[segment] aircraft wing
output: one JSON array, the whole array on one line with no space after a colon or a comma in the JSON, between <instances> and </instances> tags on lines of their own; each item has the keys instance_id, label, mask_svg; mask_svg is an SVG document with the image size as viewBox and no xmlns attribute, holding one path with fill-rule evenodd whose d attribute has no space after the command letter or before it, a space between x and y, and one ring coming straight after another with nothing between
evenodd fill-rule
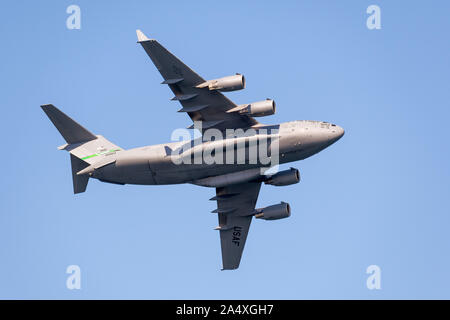
<instances>
[{"instance_id":1,"label":"aircraft wing","mask_svg":"<svg viewBox=\"0 0 450 320\"><path fill-rule=\"evenodd\" d=\"M226 129L247 128L258 123L253 117L235 112L226 113L227 111L238 106L216 90L211 91L207 88L195 88L206 81L187 66L155 40L147 38L140 30L137 30L138 41L142 46L153 62L164 79L163 84L167 84L175 96L171 99L181 102L182 108L178 112L186 112L193 121L202 121L202 129L216 128L222 131Z\"/></svg>"},{"instance_id":2,"label":"aircraft wing","mask_svg":"<svg viewBox=\"0 0 450 320\"><path fill-rule=\"evenodd\" d=\"M244 248L256 203L262 182L246 182L248 183L237 184L216 188L216 196L210 200L217 200L218 208L212 212L218 212L219 221L219 225L216 229L220 231L220 235L222 254L223 270L238 269Z\"/></svg>"}]
</instances>

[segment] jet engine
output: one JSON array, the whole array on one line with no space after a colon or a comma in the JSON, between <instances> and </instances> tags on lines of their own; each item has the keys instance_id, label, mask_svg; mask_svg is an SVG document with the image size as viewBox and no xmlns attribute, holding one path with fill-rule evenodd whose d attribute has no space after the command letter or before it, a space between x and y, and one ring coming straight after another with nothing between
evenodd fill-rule
<instances>
[{"instance_id":1,"label":"jet engine","mask_svg":"<svg viewBox=\"0 0 450 320\"><path fill-rule=\"evenodd\" d=\"M280 204L269 206L261 209L257 209L257 213L255 214L255 218L257 218L267 220L276 220L285 218L289 217L291 212L289 203L281 202Z\"/></svg>"},{"instance_id":2,"label":"jet engine","mask_svg":"<svg viewBox=\"0 0 450 320\"><path fill-rule=\"evenodd\" d=\"M300 180L300 175L299 170L292 167L288 170L281 171L269 177L265 182L267 184L277 186L284 186L298 183Z\"/></svg>"},{"instance_id":3,"label":"jet engine","mask_svg":"<svg viewBox=\"0 0 450 320\"><path fill-rule=\"evenodd\" d=\"M217 79L209 80L200 84L195 87L200 88L204 88L208 87L210 91L211 90L217 90L223 92L240 90L245 88L245 77L242 75L237 73L236 75L230 76L225 77Z\"/></svg>"},{"instance_id":4,"label":"jet engine","mask_svg":"<svg viewBox=\"0 0 450 320\"><path fill-rule=\"evenodd\" d=\"M275 113L276 107L275 101L271 99L265 99L267 100L252 103L250 104L245 105L241 105L234 111L236 111L242 114L246 114L251 116L258 117L271 115Z\"/></svg>"}]
</instances>

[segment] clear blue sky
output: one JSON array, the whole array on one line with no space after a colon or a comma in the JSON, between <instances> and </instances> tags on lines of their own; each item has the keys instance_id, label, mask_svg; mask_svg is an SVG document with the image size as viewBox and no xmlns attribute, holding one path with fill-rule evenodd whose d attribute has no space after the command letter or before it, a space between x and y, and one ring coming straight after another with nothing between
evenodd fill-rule
<instances>
[{"instance_id":1,"label":"clear blue sky","mask_svg":"<svg viewBox=\"0 0 450 320\"><path fill-rule=\"evenodd\" d=\"M76 1L2 1L0 8L0 85L2 112L0 131L2 138L0 202L0 298L204 298L263 299L282 298L450 298L449 118L450 114L449 1L198 1ZM247 89L227 95L239 104L273 97L277 103L277 114L262 120L268 124L301 119L331 121L344 127L347 133L339 142L312 158L292 164L302 172L301 184L285 187L263 186L258 203L260 207L284 201L290 202L293 212L289 219L271 222L254 220L239 271L222 272L216 215L212 215L214 190L190 185L164 186L119 186L91 181L85 194L73 195L69 156L55 147L65 143L39 107L42 103L53 103L96 134L101 134L125 149L169 141L172 130L190 125L190 118L177 112L179 104L169 100L172 95L142 48L136 42L136 27L159 41L205 78L215 78L240 72L246 75ZM374 263L382 268L381 290L367 290L365 269ZM82 290L66 289L66 267L73 264L81 266ZM81 30L66 29L66 8L72 3L81 7ZM372 4L380 5L382 30L368 30L366 8Z\"/></svg>"}]
</instances>

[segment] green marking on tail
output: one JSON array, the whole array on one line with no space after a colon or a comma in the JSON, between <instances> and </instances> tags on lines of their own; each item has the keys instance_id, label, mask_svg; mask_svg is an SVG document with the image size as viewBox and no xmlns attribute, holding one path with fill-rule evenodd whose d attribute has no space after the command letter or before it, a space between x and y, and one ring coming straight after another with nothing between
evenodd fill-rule
<instances>
[{"instance_id":1,"label":"green marking on tail","mask_svg":"<svg viewBox=\"0 0 450 320\"><path fill-rule=\"evenodd\" d=\"M85 157L81 158L83 160L95 157L101 155L114 152L119 151L121 151L121 149L111 149L111 150L103 152L90 155L89 155Z\"/></svg>"}]
</instances>

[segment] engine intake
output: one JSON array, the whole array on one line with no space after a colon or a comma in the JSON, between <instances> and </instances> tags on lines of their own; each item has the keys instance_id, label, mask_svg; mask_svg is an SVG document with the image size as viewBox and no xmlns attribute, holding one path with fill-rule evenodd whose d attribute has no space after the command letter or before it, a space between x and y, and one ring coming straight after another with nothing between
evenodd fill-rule
<instances>
[{"instance_id":1,"label":"engine intake","mask_svg":"<svg viewBox=\"0 0 450 320\"><path fill-rule=\"evenodd\" d=\"M300 180L300 175L299 170L294 168L291 168L288 170L281 171L269 177L265 182L267 184L277 186L284 186L298 183Z\"/></svg>"},{"instance_id":2,"label":"engine intake","mask_svg":"<svg viewBox=\"0 0 450 320\"><path fill-rule=\"evenodd\" d=\"M223 92L240 90L245 88L245 77L240 74L235 74L237 75L229 76L217 79L209 80L200 84L195 87L200 88L204 88L208 87L210 91L211 90L217 90Z\"/></svg>"},{"instance_id":3,"label":"engine intake","mask_svg":"<svg viewBox=\"0 0 450 320\"><path fill-rule=\"evenodd\" d=\"M280 204L269 206L261 209L257 209L257 213L255 214L255 218L257 218L267 220L276 220L286 218L290 216L291 212L290 206L288 203L282 202Z\"/></svg>"}]
</instances>

